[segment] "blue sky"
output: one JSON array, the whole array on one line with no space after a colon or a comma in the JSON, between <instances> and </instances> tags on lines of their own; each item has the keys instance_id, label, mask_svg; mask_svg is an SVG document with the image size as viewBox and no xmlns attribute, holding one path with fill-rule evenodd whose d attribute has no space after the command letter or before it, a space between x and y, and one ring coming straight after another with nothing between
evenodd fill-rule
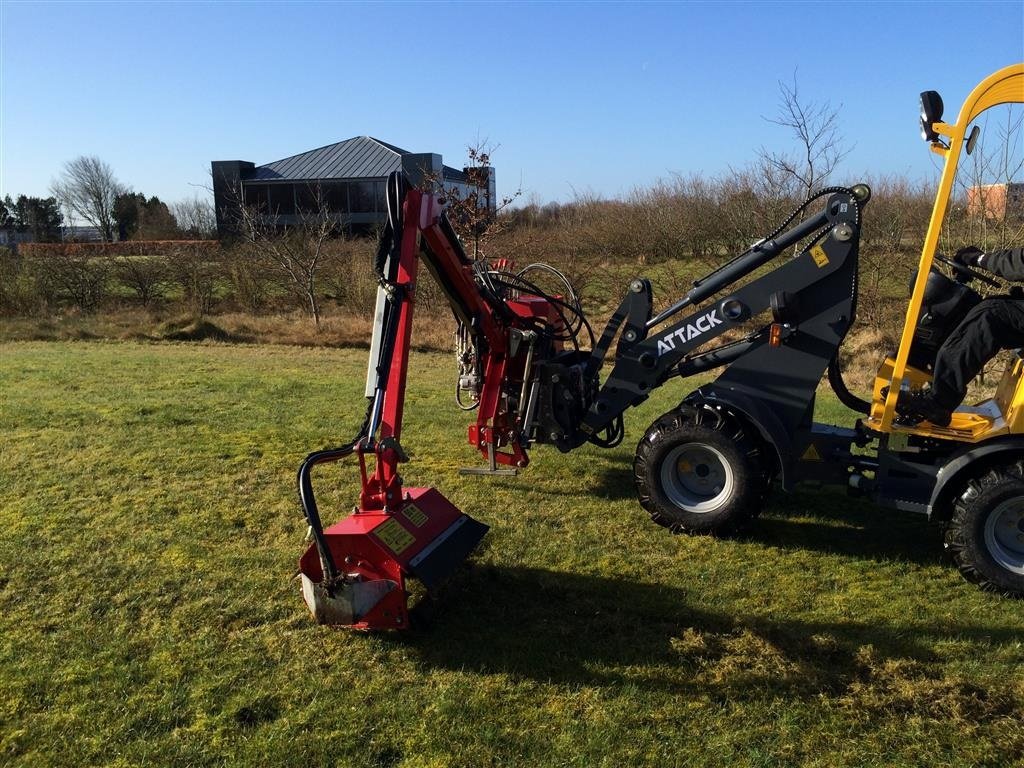
<instances>
[{"instance_id":1,"label":"blue sky","mask_svg":"<svg viewBox=\"0 0 1024 768\"><path fill-rule=\"evenodd\" d=\"M449 165L461 166L467 145L484 138L493 144L500 192L522 185L525 199L567 200L578 190L612 197L676 172L718 172L753 161L758 148L787 149L791 137L761 118L775 113L779 82L796 76L803 96L840 106L842 132L853 149L835 181L851 181L859 172L927 175L934 166L917 132L917 93L930 88L941 91L951 116L975 83L1002 66L1024 60L1024 2L583 3L25 3L0 0L0 194L44 194L66 159L95 154L111 164L121 182L171 202L204 191L212 159L243 159L263 163L356 135L369 134L411 150L440 152Z\"/></svg>"}]
</instances>

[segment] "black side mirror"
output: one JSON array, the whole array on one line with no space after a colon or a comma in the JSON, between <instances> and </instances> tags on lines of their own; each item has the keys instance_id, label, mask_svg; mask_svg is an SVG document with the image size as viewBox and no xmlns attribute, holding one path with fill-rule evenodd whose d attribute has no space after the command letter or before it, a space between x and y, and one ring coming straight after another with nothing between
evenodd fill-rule
<instances>
[{"instance_id":1,"label":"black side mirror","mask_svg":"<svg viewBox=\"0 0 1024 768\"><path fill-rule=\"evenodd\" d=\"M972 130L966 143L966 152L968 155L972 154L980 134L980 126L975 125Z\"/></svg>"}]
</instances>

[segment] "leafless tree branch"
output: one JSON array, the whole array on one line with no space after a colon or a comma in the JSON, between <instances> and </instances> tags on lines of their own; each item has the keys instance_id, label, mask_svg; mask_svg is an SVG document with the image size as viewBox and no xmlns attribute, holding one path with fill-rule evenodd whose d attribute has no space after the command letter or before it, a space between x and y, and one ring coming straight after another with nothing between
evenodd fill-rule
<instances>
[{"instance_id":1,"label":"leafless tree branch","mask_svg":"<svg viewBox=\"0 0 1024 768\"><path fill-rule=\"evenodd\" d=\"M98 229L104 241L111 242L114 238L114 202L116 197L125 191L125 187L116 179L110 166L96 156L81 156L65 163L60 177L51 184L51 192L60 202L71 219L77 217L88 222Z\"/></svg>"},{"instance_id":2,"label":"leafless tree branch","mask_svg":"<svg viewBox=\"0 0 1024 768\"><path fill-rule=\"evenodd\" d=\"M817 102L802 98L794 72L792 84L779 81L779 101L776 116L764 118L767 122L788 129L796 141L797 149L792 153L770 151L763 147L759 154L763 165L780 176L777 182L796 189L778 189L782 195L792 191L806 198L822 187L837 166L849 153L839 129L839 113L841 106L833 108L829 101Z\"/></svg>"}]
</instances>

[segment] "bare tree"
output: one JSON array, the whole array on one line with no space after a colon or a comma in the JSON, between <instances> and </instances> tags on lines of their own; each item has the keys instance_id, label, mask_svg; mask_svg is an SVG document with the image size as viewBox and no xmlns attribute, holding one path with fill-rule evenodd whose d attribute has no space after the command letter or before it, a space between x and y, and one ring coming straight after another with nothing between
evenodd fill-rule
<instances>
[{"instance_id":1,"label":"bare tree","mask_svg":"<svg viewBox=\"0 0 1024 768\"><path fill-rule=\"evenodd\" d=\"M909 276L916 264L929 220L934 197L934 186L922 181L913 181L901 176L882 176L862 180L868 183L872 191L872 204L865 210L860 242L860 265L858 314L870 323L885 323L887 313L891 318L894 307L891 293L895 276Z\"/></svg>"},{"instance_id":2,"label":"bare tree","mask_svg":"<svg viewBox=\"0 0 1024 768\"><path fill-rule=\"evenodd\" d=\"M189 199L185 199L172 204L171 211L178 224L179 229L190 237L197 239L210 239L216 234L216 219L214 207L210 200L196 196Z\"/></svg>"},{"instance_id":3,"label":"bare tree","mask_svg":"<svg viewBox=\"0 0 1024 768\"><path fill-rule=\"evenodd\" d=\"M298 210L286 220L274 212L255 206L242 204L241 190L237 190L239 226L243 238L250 245L253 257L264 263L282 278L285 287L311 315L316 326L321 324L321 307L317 292L319 271L328 255L327 244L337 229L337 222L323 199L319 189L311 189L312 204Z\"/></svg>"},{"instance_id":4,"label":"bare tree","mask_svg":"<svg viewBox=\"0 0 1024 768\"><path fill-rule=\"evenodd\" d=\"M1024 238L1024 221L1019 204L1014 205L1012 190L1024 170L1024 114L1018 105L1006 104L987 112L975 123L980 137L969 156L961 156L954 182L954 192L943 229L941 243L943 251L950 252L963 245L976 245L984 249L1013 247Z\"/></svg>"},{"instance_id":5,"label":"bare tree","mask_svg":"<svg viewBox=\"0 0 1024 768\"><path fill-rule=\"evenodd\" d=\"M719 213L726 251L735 252L748 248L752 242L774 229L799 200L801 193L790 177L779 170L762 156L757 162L742 168L732 168L719 180L721 201Z\"/></svg>"},{"instance_id":6,"label":"bare tree","mask_svg":"<svg viewBox=\"0 0 1024 768\"><path fill-rule=\"evenodd\" d=\"M791 85L779 80L779 101L776 116L764 119L771 123L790 130L799 147L792 153L775 152L762 148L759 155L764 166L782 177L778 181L792 186L791 190L779 190L784 196L788 191L806 198L823 185L840 161L849 154L838 127L839 107L833 108L829 101L818 102L806 100L801 97L795 74Z\"/></svg>"},{"instance_id":7,"label":"bare tree","mask_svg":"<svg viewBox=\"0 0 1024 768\"><path fill-rule=\"evenodd\" d=\"M473 258L480 258L482 245L502 229L502 220L498 215L523 193L520 187L511 194L498 199L491 199L491 176L493 169L490 164L491 154L498 148L481 139L475 144L467 147L466 185L448 185L444 191L448 204L447 209L449 218L460 238L473 244Z\"/></svg>"},{"instance_id":8,"label":"bare tree","mask_svg":"<svg viewBox=\"0 0 1024 768\"><path fill-rule=\"evenodd\" d=\"M81 156L65 163L61 176L51 184L51 192L61 203L71 218L78 217L90 223L98 229L104 241L113 241L115 229L113 212L115 198L125 190L122 184L116 179L110 166L96 156Z\"/></svg>"},{"instance_id":9,"label":"bare tree","mask_svg":"<svg viewBox=\"0 0 1024 768\"><path fill-rule=\"evenodd\" d=\"M678 261L687 250L694 260L704 260L717 251L720 240L721 222L718 215L719 201L715 182L697 174L686 176L675 174L669 179L657 181L649 187L635 189L626 200L642 216L645 223L643 237L644 247L656 261Z\"/></svg>"}]
</instances>

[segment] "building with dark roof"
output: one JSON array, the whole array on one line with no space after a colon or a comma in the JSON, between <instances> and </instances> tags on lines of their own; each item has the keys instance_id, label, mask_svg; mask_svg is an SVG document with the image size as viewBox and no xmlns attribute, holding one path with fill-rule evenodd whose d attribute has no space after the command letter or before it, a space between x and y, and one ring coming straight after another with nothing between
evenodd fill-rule
<instances>
[{"instance_id":1,"label":"building with dark roof","mask_svg":"<svg viewBox=\"0 0 1024 768\"><path fill-rule=\"evenodd\" d=\"M480 203L493 210L496 203L494 168L483 168L480 189L472 189L466 169L460 170L443 165L441 155L430 153L413 153L369 136L360 136L258 166L246 161L212 161L212 172L218 232L221 237L236 233L240 205L255 208L264 216L272 217L275 225L285 228L296 223L301 212L325 208L337 221L340 229L347 231L367 231L384 222L386 216L384 199L386 179L391 172L402 169L418 184L427 178L441 180L446 189L456 189L463 196L477 190Z\"/></svg>"}]
</instances>

